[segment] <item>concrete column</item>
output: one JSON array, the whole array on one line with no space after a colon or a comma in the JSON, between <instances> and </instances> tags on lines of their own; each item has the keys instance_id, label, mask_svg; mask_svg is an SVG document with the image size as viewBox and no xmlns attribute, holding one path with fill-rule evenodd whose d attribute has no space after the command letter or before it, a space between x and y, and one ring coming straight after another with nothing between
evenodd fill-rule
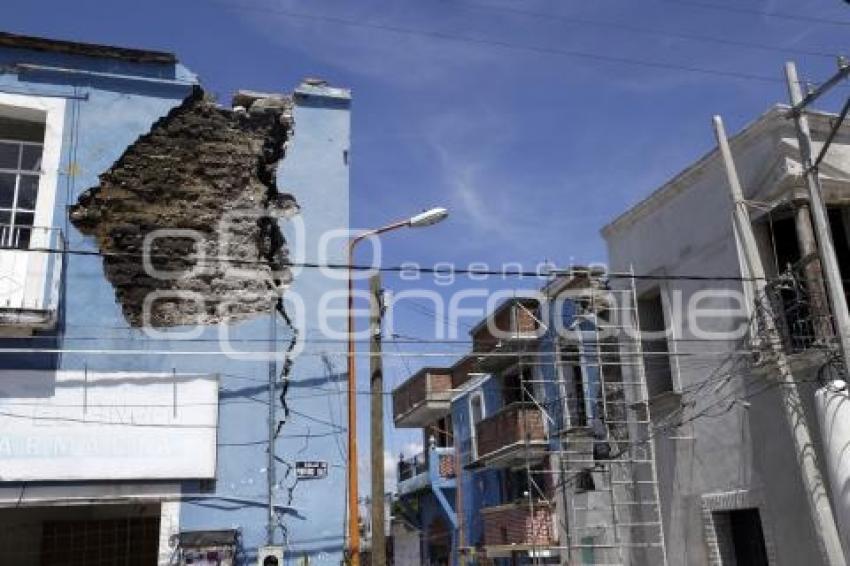
<instances>
[{"instance_id":1,"label":"concrete column","mask_svg":"<svg viewBox=\"0 0 850 566\"><path fill-rule=\"evenodd\" d=\"M795 205L795 224L801 259L805 260L804 269L805 284L810 298L810 315L812 319L815 339L819 342L826 342L833 334L829 313L829 308L823 280L823 274L810 213L808 201L797 201Z\"/></svg>"},{"instance_id":2,"label":"concrete column","mask_svg":"<svg viewBox=\"0 0 850 566\"><path fill-rule=\"evenodd\" d=\"M179 535L180 501L164 501L161 503L160 522L159 549L158 556L158 566L169 566L174 563L172 560L172 554L176 551L177 545L173 538Z\"/></svg>"}]
</instances>

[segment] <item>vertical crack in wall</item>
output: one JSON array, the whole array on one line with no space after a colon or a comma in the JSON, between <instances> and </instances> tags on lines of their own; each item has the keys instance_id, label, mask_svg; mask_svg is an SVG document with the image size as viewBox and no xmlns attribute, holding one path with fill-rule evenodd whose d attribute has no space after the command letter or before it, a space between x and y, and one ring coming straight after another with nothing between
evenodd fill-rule
<instances>
[{"instance_id":1,"label":"vertical crack in wall","mask_svg":"<svg viewBox=\"0 0 850 566\"><path fill-rule=\"evenodd\" d=\"M95 237L103 257L104 272L115 291L116 298L130 326L177 326L237 320L273 311L291 278L287 244L277 221L299 212L295 198L276 187L277 169L292 133L292 101L284 95L237 94L236 109L221 108L198 88L124 151L116 163L99 177L99 184L82 193L70 212L71 221L84 234ZM153 236L148 259L155 272L145 268L142 255L145 239Z\"/></svg>"},{"instance_id":2,"label":"vertical crack in wall","mask_svg":"<svg viewBox=\"0 0 850 566\"><path fill-rule=\"evenodd\" d=\"M285 309L282 296L279 298L276 304L276 310L287 325L291 333L290 339L286 348L282 367L280 375L281 386L280 401L284 412L282 419L279 420L276 430L275 437L279 436L282 428L286 423L290 415L290 409L287 401L287 397L290 381L290 375L293 363L292 353L297 345L298 339L298 330L293 324Z\"/></svg>"}]
</instances>

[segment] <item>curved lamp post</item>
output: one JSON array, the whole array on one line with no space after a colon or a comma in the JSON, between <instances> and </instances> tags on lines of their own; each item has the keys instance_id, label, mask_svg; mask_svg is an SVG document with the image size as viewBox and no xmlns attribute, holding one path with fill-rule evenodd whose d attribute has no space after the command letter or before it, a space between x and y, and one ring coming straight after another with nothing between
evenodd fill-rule
<instances>
[{"instance_id":1,"label":"curved lamp post","mask_svg":"<svg viewBox=\"0 0 850 566\"><path fill-rule=\"evenodd\" d=\"M430 226L444 220L448 215L447 209L438 207L422 212L406 220L395 222L379 228L365 231L350 239L348 245L348 359L347 367L348 379L348 452L347 464L348 474L348 537L349 565L360 566L360 543L358 501L359 497L358 482L358 469L356 439L356 374L353 307L354 303L354 284L353 280L354 262L354 249L357 243L369 237L379 235L397 229L408 227L414 228Z\"/></svg>"}]
</instances>

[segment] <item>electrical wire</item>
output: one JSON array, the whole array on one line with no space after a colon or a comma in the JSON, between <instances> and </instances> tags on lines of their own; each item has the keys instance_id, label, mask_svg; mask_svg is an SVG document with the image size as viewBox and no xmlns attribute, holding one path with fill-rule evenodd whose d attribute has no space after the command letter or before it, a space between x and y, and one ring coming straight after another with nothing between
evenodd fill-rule
<instances>
[{"instance_id":1,"label":"electrical wire","mask_svg":"<svg viewBox=\"0 0 850 566\"><path fill-rule=\"evenodd\" d=\"M352 264L329 262L324 263L308 261L288 261L284 267L293 268L339 270L349 270L357 272L371 272L416 274L492 276L530 278L549 278L560 275L570 275L579 271L572 269L553 269L542 272L538 270L504 270L444 267L428 267L407 265L387 266L377 266L362 264ZM678 280L697 281L758 281L758 278L735 275L673 274L660 275L656 274L638 274L626 272L609 272L604 275L606 279L623 280L668 281ZM159 254L146 254L142 252L106 252L98 250L88 250L69 248L44 248L29 248L26 252L37 253L110 258L126 258L140 260L162 260L166 261L178 259L182 262L188 261L186 257L177 258L173 255ZM237 265L247 265L268 266L268 262L262 260L241 258L229 256L206 256L199 258L187 258L201 264L210 263L227 263Z\"/></svg>"},{"instance_id":2,"label":"electrical wire","mask_svg":"<svg viewBox=\"0 0 850 566\"><path fill-rule=\"evenodd\" d=\"M715 36L687 33L656 28L649 28L623 23L572 15L566 16L550 13L538 12L511 6L498 6L479 2L462 1L454 2L453 6L478 10L516 15L543 20L549 22L554 21L573 26L587 26L624 31L628 33L650 36L716 44L742 48L782 53L790 53L807 56L821 57L835 59L836 54L830 52L802 49L794 47L783 47L760 43L723 38Z\"/></svg>"},{"instance_id":3,"label":"electrical wire","mask_svg":"<svg viewBox=\"0 0 850 566\"><path fill-rule=\"evenodd\" d=\"M160 350L138 349L85 349L63 348L0 348L0 354L57 354L102 355L134 355L157 356L169 355L178 356L201 356L218 355L236 358L243 356L255 356L270 357L280 355L278 351L254 351L238 352L223 350ZM459 353L455 351L440 352L383 352L382 356L397 357L446 358L456 358ZM657 356L687 358L701 358L717 356L717 352L645 352L642 356ZM476 352L469 354L481 358L509 358L516 357L516 353L506 352ZM368 352L355 352L349 354L340 352L340 356L367 357L372 355ZM320 357L324 353L316 352L301 352L297 356ZM534 357L544 357L550 355L544 352L529 352L523 355ZM743 355L754 352L739 352Z\"/></svg>"},{"instance_id":4,"label":"electrical wire","mask_svg":"<svg viewBox=\"0 0 850 566\"><path fill-rule=\"evenodd\" d=\"M600 62L639 67L669 70L766 83L785 83L780 77L750 74L741 72L708 68L628 57L606 55L594 52L533 45L520 44L507 41L459 35L432 30L425 30L403 26L348 19L335 16L292 11L280 8L272 8L229 3L213 0L209 0L210 4L230 10L282 15L289 18L335 25L453 42L497 48L514 51L584 59Z\"/></svg>"},{"instance_id":5,"label":"electrical wire","mask_svg":"<svg viewBox=\"0 0 850 566\"><path fill-rule=\"evenodd\" d=\"M751 15L785 20L795 22L803 22L846 27L850 26L850 21L814 16L808 16L802 13L790 13L771 11L765 11L736 4L721 4L697 0L657 0L655 1L684 6L696 7L701 9Z\"/></svg>"}]
</instances>

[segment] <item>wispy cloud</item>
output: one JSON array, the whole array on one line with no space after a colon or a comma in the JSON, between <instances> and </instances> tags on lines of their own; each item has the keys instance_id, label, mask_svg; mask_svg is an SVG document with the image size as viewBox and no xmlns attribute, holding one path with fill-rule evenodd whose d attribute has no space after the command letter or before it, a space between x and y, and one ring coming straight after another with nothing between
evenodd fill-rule
<instances>
[{"instance_id":1,"label":"wispy cloud","mask_svg":"<svg viewBox=\"0 0 850 566\"><path fill-rule=\"evenodd\" d=\"M354 4L343 2L303 3L296 0L264 0L258 3L243 2L235 11L242 22L256 30L271 42L305 54L330 66L339 67L349 73L363 75L373 80L411 87L421 87L447 78L472 67L497 64L502 55L498 50L451 40L451 36L460 34L447 32L441 38L442 30L457 22L458 15L453 11L438 21L432 15L433 8L425 9L413 3L387 3L367 1Z\"/></svg>"}]
</instances>

